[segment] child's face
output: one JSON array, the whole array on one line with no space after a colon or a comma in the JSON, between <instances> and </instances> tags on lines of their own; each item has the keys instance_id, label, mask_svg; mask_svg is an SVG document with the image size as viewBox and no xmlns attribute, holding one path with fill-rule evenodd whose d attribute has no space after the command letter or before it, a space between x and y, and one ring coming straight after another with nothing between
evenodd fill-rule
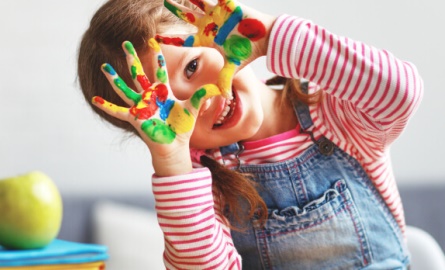
<instances>
[{"instance_id":1,"label":"child's face","mask_svg":"<svg viewBox=\"0 0 445 270\"><path fill-rule=\"evenodd\" d=\"M193 134L192 135L190 145L194 148L214 148L227 145L241 140L245 140L251 137L258 131L263 119L263 112L258 91L253 90L258 81L249 68L244 68L235 75L233 82L233 90L234 98L229 106L227 101L222 96L218 96L211 98L204 103L200 111ZM190 98L196 90L197 90L203 85L217 82L218 75L224 63L222 55L217 50L204 47L178 47L165 45L161 45L167 66L170 86L177 99L184 100ZM149 59L142 59L146 66L150 65ZM224 110L228 110L227 116L222 117Z\"/></svg>"}]
</instances>

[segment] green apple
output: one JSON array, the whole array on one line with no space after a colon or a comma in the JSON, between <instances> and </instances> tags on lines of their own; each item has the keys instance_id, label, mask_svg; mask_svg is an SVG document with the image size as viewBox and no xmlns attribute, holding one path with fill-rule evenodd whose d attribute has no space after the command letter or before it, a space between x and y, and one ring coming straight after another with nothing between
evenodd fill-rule
<instances>
[{"instance_id":1,"label":"green apple","mask_svg":"<svg viewBox=\"0 0 445 270\"><path fill-rule=\"evenodd\" d=\"M62 200L58 189L51 179L43 173L38 171L34 171L23 175L2 179L0 181L0 245L6 248L13 249L30 249L41 248L49 244L57 235L61 226L62 216Z\"/></svg>"}]
</instances>

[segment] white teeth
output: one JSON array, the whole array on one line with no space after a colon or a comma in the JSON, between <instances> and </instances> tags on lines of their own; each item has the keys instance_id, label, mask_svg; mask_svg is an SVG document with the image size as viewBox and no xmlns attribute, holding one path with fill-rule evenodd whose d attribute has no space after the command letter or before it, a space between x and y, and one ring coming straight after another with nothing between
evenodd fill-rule
<instances>
[{"instance_id":1,"label":"white teeth","mask_svg":"<svg viewBox=\"0 0 445 270\"><path fill-rule=\"evenodd\" d=\"M233 96L228 100L226 102L226 106L220 115L218 119L215 123L217 125L218 125L222 124L225 118L228 114L229 113L231 108L230 106L233 102L234 97Z\"/></svg>"}]
</instances>

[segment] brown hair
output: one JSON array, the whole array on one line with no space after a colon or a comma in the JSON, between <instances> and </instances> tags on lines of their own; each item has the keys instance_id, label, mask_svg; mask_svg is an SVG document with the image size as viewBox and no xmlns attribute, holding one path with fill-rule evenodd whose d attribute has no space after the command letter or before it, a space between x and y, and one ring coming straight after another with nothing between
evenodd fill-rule
<instances>
[{"instance_id":1,"label":"brown hair","mask_svg":"<svg viewBox=\"0 0 445 270\"><path fill-rule=\"evenodd\" d=\"M185 23L176 18L173 14L164 8L162 0L109 0L102 6L98 10L93 17L88 28L84 34L81 41L78 54L78 78L82 92L87 102L98 115L111 124L133 134L139 135L131 124L108 115L91 104L92 96L100 96L113 103L122 106L127 106L123 101L114 91L100 70L100 66L104 63L110 63L121 77L132 87L134 86L128 68L124 53L121 48L121 44L127 40L131 41L141 58L148 49L147 41L156 34L164 32L173 26L186 27ZM226 168L210 158L203 157L200 162L211 170L213 181L213 185L220 197L220 211L228 216L235 218L237 224L242 224L257 213L263 222L267 217L267 208L264 202L256 190L256 184L245 175ZM268 84L279 84L284 86L283 97L283 102L293 98L298 98L309 103L313 102L313 98L301 93L298 80L287 80L283 78L277 77ZM248 216L245 212L247 210L239 205L247 205ZM232 225L227 224L236 230Z\"/></svg>"}]
</instances>

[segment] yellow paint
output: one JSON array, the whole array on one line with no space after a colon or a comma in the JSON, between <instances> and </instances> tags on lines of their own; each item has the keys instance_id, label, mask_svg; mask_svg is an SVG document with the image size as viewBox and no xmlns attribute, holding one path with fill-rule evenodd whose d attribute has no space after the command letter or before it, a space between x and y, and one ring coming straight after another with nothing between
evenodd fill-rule
<instances>
[{"instance_id":1,"label":"yellow paint","mask_svg":"<svg viewBox=\"0 0 445 270\"><path fill-rule=\"evenodd\" d=\"M231 91L232 79L234 75L236 66L234 63L227 62L222 69L219 75L218 82L218 86L220 87L222 95L226 97L230 97L232 95Z\"/></svg>"},{"instance_id":2,"label":"yellow paint","mask_svg":"<svg viewBox=\"0 0 445 270\"><path fill-rule=\"evenodd\" d=\"M144 73L142 65L139 59L140 58L134 58L133 56L133 61L132 65L136 67L136 74L139 75L145 75L145 73Z\"/></svg>"},{"instance_id":3,"label":"yellow paint","mask_svg":"<svg viewBox=\"0 0 445 270\"><path fill-rule=\"evenodd\" d=\"M187 113L183 107L176 102L175 101L173 108L172 108L168 117L166 120L166 123L171 126L172 130L177 134L180 134L188 132L192 130L195 120L194 116L189 113Z\"/></svg>"},{"instance_id":4,"label":"yellow paint","mask_svg":"<svg viewBox=\"0 0 445 270\"><path fill-rule=\"evenodd\" d=\"M124 107L118 106L103 99L103 103L96 102L95 99L97 97L93 97L92 102L100 107L104 108L103 109L112 113L128 113L129 111L129 109Z\"/></svg>"},{"instance_id":5,"label":"yellow paint","mask_svg":"<svg viewBox=\"0 0 445 270\"><path fill-rule=\"evenodd\" d=\"M209 98L215 96L222 94L221 93L220 89L214 84L208 84L203 86L203 87L206 91L206 94L204 98Z\"/></svg>"},{"instance_id":6,"label":"yellow paint","mask_svg":"<svg viewBox=\"0 0 445 270\"><path fill-rule=\"evenodd\" d=\"M203 46L209 46L213 45L214 37L213 35L206 35L203 33L199 35L195 35L195 40L193 46L198 46L196 47ZM196 25L198 29L204 30L209 23L210 25L213 21L214 23L214 18L208 17L203 17Z\"/></svg>"},{"instance_id":7,"label":"yellow paint","mask_svg":"<svg viewBox=\"0 0 445 270\"><path fill-rule=\"evenodd\" d=\"M149 101L151 98L151 96L153 92L151 91L144 91L142 94L142 100L147 101Z\"/></svg>"},{"instance_id":8,"label":"yellow paint","mask_svg":"<svg viewBox=\"0 0 445 270\"><path fill-rule=\"evenodd\" d=\"M148 45L157 53L159 53L161 50L161 48L159 44L154 38L150 38L148 42Z\"/></svg>"}]
</instances>

